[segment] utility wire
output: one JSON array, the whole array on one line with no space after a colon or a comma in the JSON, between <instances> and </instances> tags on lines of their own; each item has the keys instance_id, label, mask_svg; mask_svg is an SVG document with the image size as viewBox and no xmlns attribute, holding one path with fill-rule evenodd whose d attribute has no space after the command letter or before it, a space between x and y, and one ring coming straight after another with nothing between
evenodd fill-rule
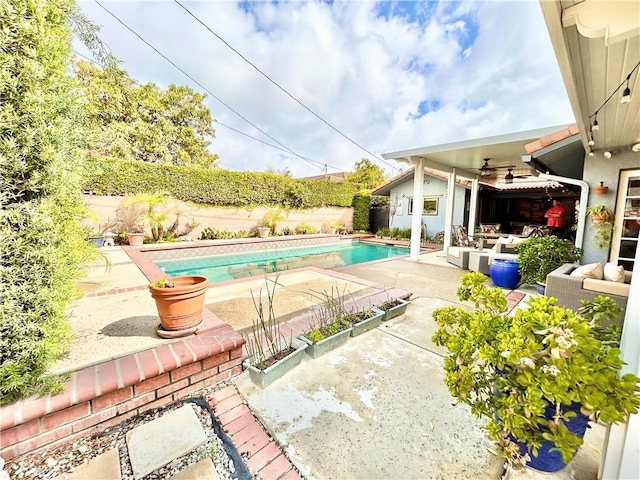
<instances>
[{"instance_id":1,"label":"utility wire","mask_svg":"<svg viewBox=\"0 0 640 480\"><path fill-rule=\"evenodd\" d=\"M397 168L392 165L382 158L373 153L345 134L323 118L301 101L290 93L237 50L195 15L178 0L174 0L178 5L216 37L241 58L280 90L309 112L344 138L378 160L393 168Z\"/></svg>"},{"instance_id":2,"label":"utility wire","mask_svg":"<svg viewBox=\"0 0 640 480\"><path fill-rule=\"evenodd\" d=\"M290 149L253 123L214 94L191 76L156 48L148 42L140 35L109 10L97 0L95 0L96 3L119 23L132 33L144 43L152 49L178 70L214 98L234 113L272 140L283 147L285 151L308 162L309 160Z\"/></svg>"},{"instance_id":3,"label":"utility wire","mask_svg":"<svg viewBox=\"0 0 640 480\"><path fill-rule=\"evenodd\" d=\"M72 50L76 55L85 59L88 61L93 63L103 68L105 68L104 65L93 59L76 51L77 50Z\"/></svg>"},{"instance_id":4,"label":"utility wire","mask_svg":"<svg viewBox=\"0 0 640 480\"><path fill-rule=\"evenodd\" d=\"M217 120L214 121L219 125L225 127L241 135L246 136L264 144L273 148L289 153L291 153L282 148L259 139L241 131L235 128L225 124ZM339 170L341 169L338 167L319 162L319 161L311 159L307 157L301 157L302 159L306 159L307 161L315 163L319 165L323 170L325 165L334 169Z\"/></svg>"}]
</instances>

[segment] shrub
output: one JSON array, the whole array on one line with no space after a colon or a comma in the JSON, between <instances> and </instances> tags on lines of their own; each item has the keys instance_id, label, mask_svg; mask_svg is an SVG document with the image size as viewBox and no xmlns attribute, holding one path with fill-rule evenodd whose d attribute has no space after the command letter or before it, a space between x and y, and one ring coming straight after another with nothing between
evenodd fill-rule
<instances>
[{"instance_id":1,"label":"shrub","mask_svg":"<svg viewBox=\"0 0 640 480\"><path fill-rule=\"evenodd\" d=\"M578 261L582 257L583 249L574 246L571 241L558 238L554 235L541 237L531 238L515 246L518 256L519 268L523 283L532 284L539 282L546 283L546 276L552 271L566 263L572 263Z\"/></svg>"},{"instance_id":2,"label":"shrub","mask_svg":"<svg viewBox=\"0 0 640 480\"><path fill-rule=\"evenodd\" d=\"M74 280L80 276L82 263L97 251L84 241L80 221L85 213L79 200L81 176L84 109L77 84L69 75L67 60L71 52L70 32L67 15L77 8L72 1L61 0L35 1L27 2L1 2L0 7L0 24L3 28L0 62L3 66L0 78L0 134L2 138L0 145L0 280L2 295L0 306L0 403L7 403L34 393L41 394L57 392L62 387L59 379L46 373L50 365L64 353L68 345L70 329L65 317L66 308L75 296Z\"/></svg>"},{"instance_id":3,"label":"shrub","mask_svg":"<svg viewBox=\"0 0 640 480\"><path fill-rule=\"evenodd\" d=\"M371 201L371 196L368 190L364 190L353 196L353 205L354 209L353 218L353 229L356 230L368 231L370 226L369 221L369 216Z\"/></svg>"},{"instance_id":4,"label":"shrub","mask_svg":"<svg viewBox=\"0 0 640 480\"><path fill-rule=\"evenodd\" d=\"M319 233L317 229L314 228L314 227L307 223L303 223L295 227L295 233L298 234L314 234Z\"/></svg>"},{"instance_id":5,"label":"shrub","mask_svg":"<svg viewBox=\"0 0 640 480\"><path fill-rule=\"evenodd\" d=\"M357 185L347 182L330 182L318 180L300 180L272 173L250 172L238 172L219 169L207 169L195 167L186 167L116 159L112 158L102 158L99 164L94 165L85 172L83 186L84 190L103 195L130 195L149 192L164 192L180 200L201 204L242 207L261 205L290 208L313 208L325 206L347 207L352 205L353 197L357 190Z\"/></svg>"}]
</instances>

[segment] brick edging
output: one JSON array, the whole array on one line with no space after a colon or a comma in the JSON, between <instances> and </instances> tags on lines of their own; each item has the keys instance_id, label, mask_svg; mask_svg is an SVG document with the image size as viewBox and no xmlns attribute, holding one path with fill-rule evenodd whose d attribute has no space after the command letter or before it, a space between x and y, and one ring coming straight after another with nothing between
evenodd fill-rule
<instances>
[{"instance_id":1,"label":"brick edging","mask_svg":"<svg viewBox=\"0 0 640 480\"><path fill-rule=\"evenodd\" d=\"M258 478L278 480L299 480L303 479L296 468L287 457L276 441L272 439L250 410L234 384L213 393L208 399L225 432L229 435L236 448L243 457L247 458L246 463L252 474Z\"/></svg>"}]
</instances>

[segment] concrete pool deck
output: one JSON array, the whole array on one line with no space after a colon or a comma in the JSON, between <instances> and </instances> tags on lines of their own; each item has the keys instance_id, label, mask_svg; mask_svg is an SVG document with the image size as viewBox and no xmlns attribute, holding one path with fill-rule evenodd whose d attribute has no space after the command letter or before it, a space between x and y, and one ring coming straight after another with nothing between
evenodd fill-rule
<instances>
[{"instance_id":1,"label":"concrete pool deck","mask_svg":"<svg viewBox=\"0 0 640 480\"><path fill-rule=\"evenodd\" d=\"M430 339L435 326L431 318L434 308L457 303L456 292L460 278L466 272L446 263L441 251L421 255L419 263L403 258L341 268L338 272L308 269L280 274L278 295L284 299L300 293L286 288L317 281L342 281L369 297L412 293L412 301L405 315L384 323L378 329L350 340L345 346L318 359L305 359L299 367L264 390L259 390L249 382L247 372L240 374L231 390L241 392L214 402L217 414L231 425L241 422L240 412L256 415L301 473L308 478L338 479L347 478L498 478L502 470L500 461L494 456L477 419L463 406L452 407L451 398L443 384L442 360L443 350L433 345ZM154 338L157 316L154 303L147 290L148 278L123 248L103 249L113 260L109 273L97 266L80 285L88 294L73 304L76 317L94 325L93 356L98 351L114 358L120 356L104 342L131 342L135 351L147 350L149 345L175 345L176 341ZM604 428L598 425L588 433L585 444L571 467L557 474L543 477L560 479L577 478L588 480L596 478ZM264 458L274 442L258 444L266 435L257 423L251 427L228 430L237 447L251 455L250 464L260 466L265 475L272 463ZM220 293L212 300L242 298L246 301L251 289L264 287L264 278L253 278L212 287L207 294ZM534 292L525 289L509 293L510 308ZM223 331L223 320L212 314L214 327ZM72 361L65 367L58 364L60 371L75 368ZM96 329L99 317L110 323ZM87 348L85 360L93 363ZM122 335L110 334L109 326ZM293 316L289 324L301 322ZM537 478L531 474L519 478Z\"/></svg>"},{"instance_id":2,"label":"concrete pool deck","mask_svg":"<svg viewBox=\"0 0 640 480\"><path fill-rule=\"evenodd\" d=\"M100 250L109 259L107 268L104 263L94 265L87 270L87 277L78 282L78 287L85 295L73 303L68 310L73 337L69 354L54 365L50 371L54 373L65 373L129 354L142 351L174 341L160 338L154 333L159 322L155 303L146 287L150 279L158 278L164 274L147 259L141 262L140 252L130 247L107 247ZM275 298L278 315L288 322L308 317L313 306L320 303L319 297L333 290L345 296L349 302L370 298L369 304L395 294L408 296L408 292L393 292L393 287L339 272L308 267L269 275L270 280L277 279ZM265 276L259 276L211 284L205 296L205 305L217 320L205 321L201 326L206 329L224 322L238 332L249 329L256 314L252 297L258 298L261 292L266 303L266 287L272 288L272 280L265 284ZM146 276L140 268L141 263L147 270Z\"/></svg>"}]
</instances>

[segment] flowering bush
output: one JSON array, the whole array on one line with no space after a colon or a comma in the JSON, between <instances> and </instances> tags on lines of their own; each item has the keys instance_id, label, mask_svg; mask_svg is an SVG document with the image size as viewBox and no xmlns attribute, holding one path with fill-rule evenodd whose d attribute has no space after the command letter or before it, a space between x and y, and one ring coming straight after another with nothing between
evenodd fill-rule
<instances>
[{"instance_id":1,"label":"flowering bush","mask_svg":"<svg viewBox=\"0 0 640 480\"><path fill-rule=\"evenodd\" d=\"M435 343L448 348L449 353L444 362L446 373L445 382L452 395L460 402L468 404L475 415L489 419L485 427L491 439L497 441L500 453L512 464L525 464L529 459L527 454L521 456L518 446L512 439L527 445L535 456L545 440L553 441L567 464L583 440L567 429L563 422L576 415L567 407L573 403L581 405L580 411L594 421L623 422L629 413L636 413L640 404L640 378L632 374L618 375L623 363L620 357L620 350L609 342L601 342L593 323L570 309L559 307L555 298L539 297L530 299L527 308L517 310L513 316L507 315L507 303L502 289L486 287L486 277L478 272L464 275L457 294L460 299L474 301L475 309L471 312L459 307L444 307L433 312L439 327L433 337ZM545 417L545 410L551 404L556 412L552 419Z\"/></svg>"}]
</instances>

